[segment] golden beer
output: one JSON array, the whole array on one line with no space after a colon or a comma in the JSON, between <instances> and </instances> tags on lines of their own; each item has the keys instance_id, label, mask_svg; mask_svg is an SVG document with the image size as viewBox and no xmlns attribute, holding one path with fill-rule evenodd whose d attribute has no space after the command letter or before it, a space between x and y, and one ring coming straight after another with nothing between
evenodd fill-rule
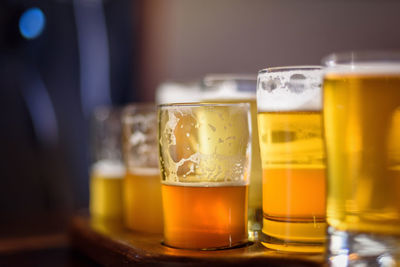
<instances>
[{"instance_id":1,"label":"golden beer","mask_svg":"<svg viewBox=\"0 0 400 267\"><path fill-rule=\"evenodd\" d=\"M322 252L325 239L326 222L325 211L325 159L322 132L322 108L321 85L322 77L321 66L296 66L294 67L281 67L264 69L259 72L257 90L258 124L263 175L263 213L262 244L268 248L285 251L300 252Z\"/></svg>"},{"instance_id":2,"label":"golden beer","mask_svg":"<svg viewBox=\"0 0 400 267\"><path fill-rule=\"evenodd\" d=\"M337 230L359 232L400 235L400 70L400 66L393 70L390 63L388 67L371 65L368 69L357 68L346 71L327 72L324 81L324 115L328 165L328 185L327 216L328 224Z\"/></svg>"},{"instance_id":3,"label":"golden beer","mask_svg":"<svg viewBox=\"0 0 400 267\"><path fill-rule=\"evenodd\" d=\"M145 168L137 168L127 172L124 181L124 215L125 225L129 228L133 230L152 233L162 233L163 227L161 192L161 185L159 169Z\"/></svg>"},{"instance_id":4,"label":"golden beer","mask_svg":"<svg viewBox=\"0 0 400 267\"><path fill-rule=\"evenodd\" d=\"M163 201L168 204L164 206L165 217L164 240L166 244L175 247L183 247L193 249L232 247L243 243L247 238L247 203L248 185L229 185L199 184L194 183L192 184L183 184L175 185L163 184L162 189Z\"/></svg>"},{"instance_id":5,"label":"golden beer","mask_svg":"<svg viewBox=\"0 0 400 267\"><path fill-rule=\"evenodd\" d=\"M161 181L160 172L158 167L157 138L157 117L155 104L141 104L137 103L125 107L122 118L123 134L123 152L126 169L127 169L124 181L124 222L126 227L132 230L148 233L162 233L163 227L163 219L161 193Z\"/></svg>"},{"instance_id":6,"label":"golden beer","mask_svg":"<svg viewBox=\"0 0 400 267\"><path fill-rule=\"evenodd\" d=\"M324 242L325 226L325 174L323 144L321 129L321 111L289 111L287 112L262 112L258 114L263 176L263 233L269 237L289 242L308 243L320 243ZM278 249L290 250L290 246L281 247L265 243L267 247ZM299 244L295 249L302 251ZM316 250L322 249L316 246ZM310 247L304 251L310 251Z\"/></svg>"},{"instance_id":7,"label":"golden beer","mask_svg":"<svg viewBox=\"0 0 400 267\"><path fill-rule=\"evenodd\" d=\"M105 219L122 220L122 195L124 167L119 163L102 161L97 163L92 167L90 181L90 213L94 219Z\"/></svg>"},{"instance_id":8,"label":"golden beer","mask_svg":"<svg viewBox=\"0 0 400 267\"><path fill-rule=\"evenodd\" d=\"M162 178L162 194L164 213L164 244L173 247L191 249L217 249L233 247L247 242L247 211L248 181L250 157L249 104L178 104L176 105L161 105L159 113L160 129L159 133L160 145L160 162Z\"/></svg>"}]
</instances>

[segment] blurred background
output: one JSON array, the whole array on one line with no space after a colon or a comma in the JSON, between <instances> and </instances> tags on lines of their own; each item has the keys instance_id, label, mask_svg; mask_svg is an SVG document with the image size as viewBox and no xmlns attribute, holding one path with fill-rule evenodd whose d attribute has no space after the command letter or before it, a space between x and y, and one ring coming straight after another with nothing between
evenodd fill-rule
<instances>
[{"instance_id":1,"label":"blurred background","mask_svg":"<svg viewBox=\"0 0 400 267\"><path fill-rule=\"evenodd\" d=\"M89 192L89 117L95 107L105 105L121 106L128 103L153 101L157 86L162 82L170 80L184 81L197 79L209 73L255 73L262 68L282 65L319 64L323 56L335 51L382 49L399 49L400 2L393 0L250 0L86 0L1 0L0 5L0 171L0 220L50 213L68 213L88 206Z\"/></svg>"}]
</instances>

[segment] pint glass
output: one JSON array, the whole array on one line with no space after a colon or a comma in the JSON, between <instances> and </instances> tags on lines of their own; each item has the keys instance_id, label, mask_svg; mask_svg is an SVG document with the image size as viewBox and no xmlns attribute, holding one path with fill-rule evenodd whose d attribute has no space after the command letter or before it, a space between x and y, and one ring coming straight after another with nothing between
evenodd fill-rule
<instances>
[{"instance_id":1,"label":"pint glass","mask_svg":"<svg viewBox=\"0 0 400 267\"><path fill-rule=\"evenodd\" d=\"M229 248L247 243L247 201L251 154L251 134L249 104L242 104L180 104L160 105L158 113L159 119L159 147L162 182L162 193L164 213L164 244L170 247L192 249L202 249L207 250Z\"/></svg>"},{"instance_id":2,"label":"pint glass","mask_svg":"<svg viewBox=\"0 0 400 267\"><path fill-rule=\"evenodd\" d=\"M400 54L380 53L351 53L347 54L334 54L323 59L326 66L324 78L324 125L326 137L328 190L327 195L327 220L329 227L329 243L328 252L332 265L342 267L343 263L352 264L382 266L393 266L400 258Z\"/></svg>"},{"instance_id":3,"label":"pint glass","mask_svg":"<svg viewBox=\"0 0 400 267\"><path fill-rule=\"evenodd\" d=\"M158 165L157 140L157 116L155 104L132 104L124 109L122 118L123 134L123 152L126 169L126 174L124 180L124 219L126 227L132 230L149 233L162 233L163 225L161 195L161 188L160 173Z\"/></svg>"},{"instance_id":4,"label":"pint glass","mask_svg":"<svg viewBox=\"0 0 400 267\"><path fill-rule=\"evenodd\" d=\"M257 90L258 124L263 175L263 245L272 249L296 252L322 252L325 235L325 158L323 148L321 112L321 83L322 75L321 68L317 66L300 66L263 69L259 73Z\"/></svg>"},{"instance_id":5,"label":"pint glass","mask_svg":"<svg viewBox=\"0 0 400 267\"><path fill-rule=\"evenodd\" d=\"M92 156L92 163L90 171L90 213L93 220L99 219L116 220L118 221L122 219L122 180L125 172L122 160L121 145L121 128L120 124L121 116L121 110L117 108L105 107L101 107L94 110L91 120L90 131L91 152Z\"/></svg>"}]
</instances>

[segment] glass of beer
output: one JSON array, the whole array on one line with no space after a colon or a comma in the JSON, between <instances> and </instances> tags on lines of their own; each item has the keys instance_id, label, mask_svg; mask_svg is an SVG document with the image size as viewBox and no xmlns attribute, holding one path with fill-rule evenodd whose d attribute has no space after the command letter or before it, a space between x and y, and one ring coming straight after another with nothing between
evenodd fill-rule
<instances>
[{"instance_id":1,"label":"glass of beer","mask_svg":"<svg viewBox=\"0 0 400 267\"><path fill-rule=\"evenodd\" d=\"M203 102L216 103L240 103L242 102L250 104L252 130L251 145L252 147L250 181L249 185L248 210L248 222L249 238L253 241L258 239L262 224L262 175L260 155L259 144L257 120L257 110L256 97L257 79L256 75L240 74L214 74L208 75L203 79L202 93L201 96ZM238 127L237 131L242 131Z\"/></svg>"},{"instance_id":2,"label":"glass of beer","mask_svg":"<svg viewBox=\"0 0 400 267\"><path fill-rule=\"evenodd\" d=\"M121 110L117 108L105 107L96 108L92 116L90 132L91 135L92 163L90 171L90 213L93 220L101 221L103 219L115 221L121 221L122 217L122 190L123 178L125 171L122 160L121 145Z\"/></svg>"},{"instance_id":3,"label":"glass of beer","mask_svg":"<svg viewBox=\"0 0 400 267\"><path fill-rule=\"evenodd\" d=\"M149 233L162 233L163 227L162 205L161 198L161 188L160 173L158 165L157 124L157 117L156 106L153 102L148 104L133 104L126 107L123 111L122 121L123 133L123 152L126 169L126 174L124 180L124 218L125 226L132 230Z\"/></svg>"},{"instance_id":4,"label":"glass of beer","mask_svg":"<svg viewBox=\"0 0 400 267\"><path fill-rule=\"evenodd\" d=\"M324 127L326 139L327 163L327 216L329 240L328 253L331 265L340 267L344 264L366 266L394 266L400 263L400 54L386 53L361 53L333 54L323 60L326 67L324 78Z\"/></svg>"},{"instance_id":5,"label":"glass of beer","mask_svg":"<svg viewBox=\"0 0 400 267\"><path fill-rule=\"evenodd\" d=\"M318 66L297 66L295 67L281 67L264 69L259 72L257 90L258 124L263 175L263 215L262 244L268 248L282 251L295 252L322 252L325 239L326 224L325 219L325 158L323 146L321 107L322 102L321 91L322 69Z\"/></svg>"},{"instance_id":6,"label":"glass of beer","mask_svg":"<svg viewBox=\"0 0 400 267\"><path fill-rule=\"evenodd\" d=\"M232 104L225 103L217 104L167 104L159 106L159 148L162 183L162 193L164 213L164 244L171 247L188 249L207 250L230 248L246 244L248 239L247 226L247 203L251 155L251 126L250 107L248 103Z\"/></svg>"}]
</instances>

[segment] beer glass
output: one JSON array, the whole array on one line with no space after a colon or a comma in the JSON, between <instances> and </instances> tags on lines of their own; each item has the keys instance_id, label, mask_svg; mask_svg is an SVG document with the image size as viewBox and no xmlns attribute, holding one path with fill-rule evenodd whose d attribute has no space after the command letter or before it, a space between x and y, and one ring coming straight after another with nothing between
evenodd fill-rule
<instances>
[{"instance_id":1,"label":"beer glass","mask_svg":"<svg viewBox=\"0 0 400 267\"><path fill-rule=\"evenodd\" d=\"M324 78L324 126L326 138L327 164L327 216L329 239L328 253L332 266L355 265L394 266L400 263L400 74L400 54L385 53L361 53L333 54L323 60L326 67Z\"/></svg>"},{"instance_id":2,"label":"beer glass","mask_svg":"<svg viewBox=\"0 0 400 267\"><path fill-rule=\"evenodd\" d=\"M203 80L203 88L201 96L203 102L214 103L240 103L242 102L250 104L252 131L251 143L252 149L250 178L249 189L249 195L248 220L249 238L252 240L257 240L262 226L262 179L258 132L257 121L256 89L257 85L257 79L256 75L237 74L214 74L212 75L207 75ZM242 131L238 127L237 131Z\"/></svg>"},{"instance_id":3,"label":"beer glass","mask_svg":"<svg viewBox=\"0 0 400 267\"><path fill-rule=\"evenodd\" d=\"M121 110L117 108L105 107L101 107L94 110L91 120L90 136L91 134L92 163L90 171L90 213L93 220L101 221L103 219L118 221L122 219L122 180L125 172L122 160L121 145L121 128L120 124L121 116Z\"/></svg>"},{"instance_id":4,"label":"beer glass","mask_svg":"<svg viewBox=\"0 0 400 267\"><path fill-rule=\"evenodd\" d=\"M264 69L259 72L257 90L258 124L263 175L263 231L262 244L268 248L284 251L299 252L322 252L325 236L325 157L323 148L321 110L321 83L322 77L321 66L298 66L296 67L281 67Z\"/></svg>"},{"instance_id":5,"label":"beer glass","mask_svg":"<svg viewBox=\"0 0 400 267\"><path fill-rule=\"evenodd\" d=\"M132 230L149 233L162 233L163 225L162 210L160 172L158 167L157 138L157 116L155 103L147 104L133 104L125 108L123 112L122 122L123 132L123 152L126 169L126 174L124 180L124 220L126 227Z\"/></svg>"},{"instance_id":6,"label":"beer glass","mask_svg":"<svg viewBox=\"0 0 400 267\"><path fill-rule=\"evenodd\" d=\"M162 193L164 213L164 244L171 247L179 248L209 250L229 248L245 244L248 236L247 229L247 202L251 155L251 120L248 103L240 104L168 104L159 106L159 148L162 183Z\"/></svg>"}]
</instances>

